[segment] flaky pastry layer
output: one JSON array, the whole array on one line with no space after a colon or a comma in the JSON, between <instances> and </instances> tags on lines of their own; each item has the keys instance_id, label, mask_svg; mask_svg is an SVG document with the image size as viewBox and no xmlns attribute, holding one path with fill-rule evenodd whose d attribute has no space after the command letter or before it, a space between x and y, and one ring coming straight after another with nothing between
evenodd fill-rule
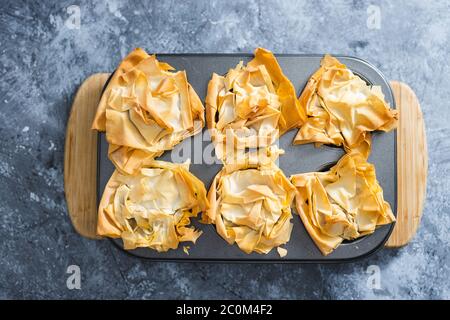
<instances>
[{"instance_id":1,"label":"flaky pastry layer","mask_svg":"<svg viewBox=\"0 0 450 320\"><path fill-rule=\"evenodd\" d=\"M326 172L315 172L293 175L290 180L297 189L296 202L297 210L306 229L317 246L324 255L330 254L344 239L352 240L374 232L377 226L384 225L396 221L390 206L383 198L383 191L376 178L374 166L366 161L364 156L359 153L351 153L343 156L336 165Z\"/></svg>"},{"instance_id":2,"label":"flaky pastry layer","mask_svg":"<svg viewBox=\"0 0 450 320\"><path fill-rule=\"evenodd\" d=\"M300 128L294 140L294 144L302 144L314 142L318 145L323 144L343 145L347 152L358 151L367 157L370 152L370 132L376 130L389 131L397 126L398 115L396 110L390 109L379 86L370 86L334 57L327 55L322 59L320 68L315 72L309 80L299 99L302 108L307 115L306 121Z\"/></svg>"},{"instance_id":3,"label":"flaky pastry layer","mask_svg":"<svg viewBox=\"0 0 450 320\"><path fill-rule=\"evenodd\" d=\"M260 48L255 50L254 57L245 67L242 61L224 76L214 73L209 83L206 100L207 123L211 133L212 139L216 146L216 153L219 158L226 161L228 154L238 149L265 147L270 146L282 134L293 127L301 124L306 118L296 97L295 88L282 71L274 55L268 50Z\"/></svg>"},{"instance_id":4,"label":"flaky pastry layer","mask_svg":"<svg viewBox=\"0 0 450 320\"><path fill-rule=\"evenodd\" d=\"M139 170L138 174L132 175L122 174L116 170L111 177L106 186L99 206L97 232L100 236L123 239L124 248L128 250L140 247L146 247L162 252L178 247L179 242L188 241L195 242L202 232L189 227L191 217L196 217L199 212L205 211L208 207L208 202L206 198L206 190L202 182L189 172L189 164L176 164L155 160Z\"/></svg>"},{"instance_id":5,"label":"flaky pastry layer","mask_svg":"<svg viewBox=\"0 0 450 320\"><path fill-rule=\"evenodd\" d=\"M175 71L169 64L158 61L154 55L149 55L143 50L138 48L131 52L119 65L107 86L101 98L93 124L92 128L101 131L106 131L106 137L109 144L108 154L110 159L118 170L124 173L132 174L136 172L144 165L167 150L171 149L182 140L201 131L204 124L204 108L197 94L188 82L185 71Z\"/></svg>"},{"instance_id":6,"label":"flaky pastry layer","mask_svg":"<svg viewBox=\"0 0 450 320\"><path fill-rule=\"evenodd\" d=\"M230 244L236 243L242 251L249 253L254 252L267 254L274 248L286 243L289 241L293 225L292 223L291 204L295 195L295 188L274 163L281 151L273 147L246 154L244 161L230 165L226 164L214 179L207 196L211 207L202 216L203 222L215 224L217 232ZM281 256L286 256L286 250L282 248L279 252Z\"/></svg>"}]
</instances>

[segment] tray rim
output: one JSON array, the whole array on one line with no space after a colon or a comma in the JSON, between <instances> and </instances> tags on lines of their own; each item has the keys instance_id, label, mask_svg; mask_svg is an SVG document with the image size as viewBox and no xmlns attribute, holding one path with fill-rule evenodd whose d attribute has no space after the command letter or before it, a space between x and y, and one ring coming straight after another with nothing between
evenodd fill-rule
<instances>
[{"instance_id":1,"label":"tray rim","mask_svg":"<svg viewBox=\"0 0 450 320\"><path fill-rule=\"evenodd\" d=\"M181 258L153 257L145 257L132 252L134 250L125 250L119 243L120 239L107 238L120 251L135 258L158 262L197 263L244 264L344 264L363 260L373 255L384 247L389 238L392 233L397 220L390 224L385 237L373 249L350 258L314 259L285 259L281 258L275 259L228 259L192 258L188 256ZM389 92L383 92L384 95L390 95L392 102L391 108L397 109L397 107L392 88L390 83L381 71L371 63L361 58L350 55L327 53L336 58L343 59L352 60L362 64L371 69L384 81ZM222 57L253 57L253 53L206 53L151 53L157 56L176 57L199 57L203 56ZM393 204L396 210L392 212L397 219L398 198L398 178L397 155L398 151L397 134L397 129L393 129L394 141L394 160L395 164L394 187L395 195ZM301 53L280 53L272 52L277 57L322 57L326 54L311 53L313 54ZM101 140L101 136L105 132L98 132L97 147L97 168L100 168ZM102 95L110 81L116 70L116 68L109 76L102 89L101 94ZM97 190L100 191L100 170L97 170ZM291 209L296 211L292 213L294 220L298 214L296 208L294 204ZM368 82L365 76L351 70L356 74ZM97 191L97 205L99 203L101 196ZM368 235L361 238L361 240L372 235ZM225 241L223 245L229 245ZM298 128L292 128L290 131Z\"/></svg>"}]
</instances>

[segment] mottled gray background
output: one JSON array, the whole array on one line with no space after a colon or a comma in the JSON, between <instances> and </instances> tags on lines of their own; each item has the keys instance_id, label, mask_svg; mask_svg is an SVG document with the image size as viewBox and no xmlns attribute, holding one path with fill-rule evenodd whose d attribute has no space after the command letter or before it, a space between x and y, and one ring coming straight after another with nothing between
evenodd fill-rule
<instances>
[{"instance_id":1,"label":"mottled gray background","mask_svg":"<svg viewBox=\"0 0 450 320\"><path fill-rule=\"evenodd\" d=\"M444 1L283 1L110 1L102 3L98 1L2 1L0 13L0 115L1 119L0 134L0 298L9 298L323 298L327 299L392 298L449 298L450 160L449 54L450 40L450 2ZM63 154L66 123L74 93L81 82L92 73L112 70L126 53L138 45L158 53L211 52L251 52L259 45L280 53L332 53L358 56L373 63L390 79L402 80L412 87L420 99L426 122L429 151L428 195L419 232L410 245L400 250L384 250L361 262L342 265L250 265L154 263L133 258L113 247L109 241L87 241L76 234L68 218L63 189ZM80 265L82 275L81 290L67 290L66 285L66 267L72 264ZM69 15L65 9L73 3L81 7L81 29L72 31L64 23ZM381 268L381 289L368 289L366 268L374 263ZM381 10L381 29L369 29L367 9L370 4L377 4Z\"/></svg>"}]
</instances>

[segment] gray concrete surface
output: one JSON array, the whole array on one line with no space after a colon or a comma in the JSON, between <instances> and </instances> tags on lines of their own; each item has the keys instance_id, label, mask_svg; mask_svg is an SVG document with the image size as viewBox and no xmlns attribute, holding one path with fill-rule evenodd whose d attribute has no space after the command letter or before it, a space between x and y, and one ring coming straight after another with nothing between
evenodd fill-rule
<instances>
[{"instance_id":1,"label":"gray concrete surface","mask_svg":"<svg viewBox=\"0 0 450 320\"><path fill-rule=\"evenodd\" d=\"M450 122L449 91L450 3L446 1L181 1L2 1L0 13L0 137L0 275L0 298L238 298L322 298L327 299L396 298L400 299L449 298L450 188ZM68 218L63 189L63 156L65 129L72 100L79 84L92 73L112 70L126 53L136 46L142 46L153 52L175 53L188 52L252 52L255 47L262 46L279 53L332 53L358 56L373 63L390 79L403 80L415 90L421 102L426 122L429 151L429 173L428 194L420 230L410 245L400 250L382 250L370 258L356 263L341 265L245 265L189 263L181 264L140 261L118 250L107 241L90 241L77 236ZM69 290L66 285L67 267L73 264L80 266L82 278L80 290ZM376 264L381 270L380 289L370 289L367 268ZM80 29L73 29L67 7L77 4L81 10ZM379 8L381 20L375 19Z\"/></svg>"}]
</instances>

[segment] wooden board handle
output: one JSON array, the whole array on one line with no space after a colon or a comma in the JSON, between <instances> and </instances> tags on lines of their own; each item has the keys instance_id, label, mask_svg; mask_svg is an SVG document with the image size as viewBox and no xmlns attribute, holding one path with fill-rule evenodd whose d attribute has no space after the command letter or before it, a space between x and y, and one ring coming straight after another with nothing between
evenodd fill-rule
<instances>
[{"instance_id":1,"label":"wooden board handle","mask_svg":"<svg viewBox=\"0 0 450 320\"><path fill-rule=\"evenodd\" d=\"M103 73L93 75L84 81L77 92L68 121L66 135L64 167L64 182L66 199L70 217L75 230L82 236L92 239L99 239L96 234L97 214L97 133L90 129L101 93L104 84L110 74ZM427 150L424 121L417 98L412 90L404 83L393 81L391 85L400 115L399 126L397 130L397 149L398 183L397 222L386 246L392 248L403 246L409 242L416 232L419 225L426 191L427 167Z\"/></svg>"},{"instance_id":2,"label":"wooden board handle","mask_svg":"<svg viewBox=\"0 0 450 320\"><path fill-rule=\"evenodd\" d=\"M428 158L425 127L424 121L419 102L413 90L407 85L401 82L390 81L399 114L399 122L397 130L397 187L398 191L397 206L397 221L393 231L385 247L396 248L406 245L413 238L419 226L423 207L426 196L426 188L428 165Z\"/></svg>"},{"instance_id":3,"label":"wooden board handle","mask_svg":"<svg viewBox=\"0 0 450 320\"><path fill-rule=\"evenodd\" d=\"M99 239L96 233L97 217L97 132L91 129L91 125L94 118L97 107L101 94L102 89L110 74L106 73L92 75L84 81L78 90L75 97L67 124L65 144L64 169L64 184L66 200L70 218L75 229L82 236L93 239Z\"/></svg>"}]
</instances>

